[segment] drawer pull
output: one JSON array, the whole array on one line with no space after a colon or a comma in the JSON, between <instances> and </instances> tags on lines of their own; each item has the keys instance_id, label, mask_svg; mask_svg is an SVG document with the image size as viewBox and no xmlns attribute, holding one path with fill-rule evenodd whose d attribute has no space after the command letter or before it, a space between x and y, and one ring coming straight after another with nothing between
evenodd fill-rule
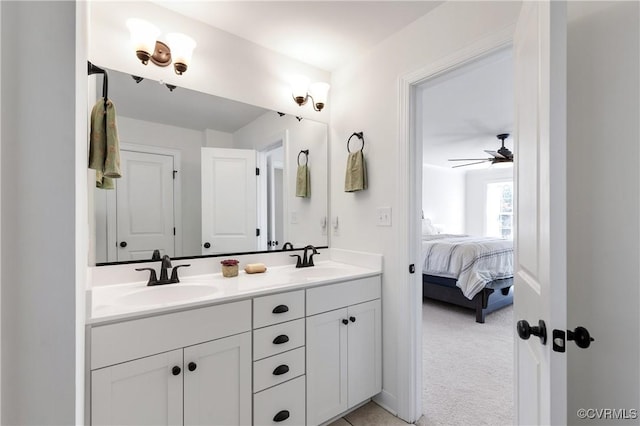
<instances>
[{"instance_id":1,"label":"drawer pull","mask_svg":"<svg viewBox=\"0 0 640 426\"><path fill-rule=\"evenodd\" d=\"M290 412L287 410L282 410L275 415L273 419L274 422L281 422L289 418L290 416Z\"/></svg>"},{"instance_id":2,"label":"drawer pull","mask_svg":"<svg viewBox=\"0 0 640 426\"><path fill-rule=\"evenodd\" d=\"M281 365L274 369L273 374L274 375L280 375L285 374L289 372L289 367L286 365Z\"/></svg>"},{"instance_id":3,"label":"drawer pull","mask_svg":"<svg viewBox=\"0 0 640 426\"><path fill-rule=\"evenodd\" d=\"M276 314L285 313L289 311L289 310L288 306L284 305L278 305L273 309L272 313Z\"/></svg>"},{"instance_id":4,"label":"drawer pull","mask_svg":"<svg viewBox=\"0 0 640 426\"><path fill-rule=\"evenodd\" d=\"M283 344L289 342L289 337L286 335L279 335L273 340L273 344Z\"/></svg>"}]
</instances>

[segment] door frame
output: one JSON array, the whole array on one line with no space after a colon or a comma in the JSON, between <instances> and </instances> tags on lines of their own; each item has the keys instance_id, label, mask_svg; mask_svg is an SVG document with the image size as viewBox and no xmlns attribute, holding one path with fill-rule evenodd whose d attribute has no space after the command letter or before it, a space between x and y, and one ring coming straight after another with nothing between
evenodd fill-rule
<instances>
[{"instance_id":1,"label":"door frame","mask_svg":"<svg viewBox=\"0 0 640 426\"><path fill-rule=\"evenodd\" d=\"M174 257L179 257L183 255L182 209L181 151L175 149L124 142L120 142L120 149L126 151L169 156L173 157L175 174L173 182L173 191L174 225L175 229L174 242ZM107 220L107 261L112 262L117 261L117 225L116 220L117 216L116 195L116 190L107 192L106 196Z\"/></svg>"},{"instance_id":2,"label":"door frame","mask_svg":"<svg viewBox=\"0 0 640 426\"><path fill-rule=\"evenodd\" d=\"M288 148L288 129L266 138L265 146L257 151L256 165L261 171L257 183L257 211L257 225L261 232L258 238L258 246L265 250L269 250L267 243L267 231L268 227L267 218L267 195L267 158L273 150L281 147L283 150L284 163L283 168L283 193L288 194L288 175L287 171L289 151ZM288 236L287 218L288 212L288 203L286 194L283 201L283 214L285 214L283 222L283 235Z\"/></svg>"},{"instance_id":3,"label":"door frame","mask_svg":"<svg viewBox=\"0 0 640 426\"><path fill-rule=\"evenodd\" d=\"M400 262L399 291L397 329L398 342L397 365L398 380L397 407L398 416L408 422L414 422L422 416L422 285L420 269L420 243L419 238L421 226L420 222L422 206L418 202L422 197L422 145L417 143L414 129L416 121L416 91L418 86L426 81L444 74L489 54L512 46L515 29L515 23L494 32L476 42L424 67L400 76L398 82L399 118L397 184L398 204L398 251ZM417 272L412 274L409 270L409 265L415 265Z\"/></svg>"}]
</instances>

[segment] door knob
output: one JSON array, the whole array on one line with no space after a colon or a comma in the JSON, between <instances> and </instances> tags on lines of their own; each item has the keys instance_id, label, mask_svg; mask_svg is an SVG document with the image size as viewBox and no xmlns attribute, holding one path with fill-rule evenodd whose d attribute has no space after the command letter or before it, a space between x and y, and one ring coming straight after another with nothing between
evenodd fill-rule
<instances>
[{"instance_id":1,"label":"door knob","mask_svg":"<svg viewBox=\"0 0 640 426\"><path fill-rule=\"evenodd\" d=\"M595 340L595 339L591 337L587 329L583 327L579 326L574 329L574 331L567 331L567 341L573 340L579 348L588 348L591 342Z\"/></svg>"},{"instance_id":2,"label":"door knob","mask_svg":"<svg viewBox=\"0 0 640 426\"><path fill-rule=\"evenodd\" d=\"M526 340L532 335L539 337L543 345L546 345L547 337L546 326L543 320L539 320L538 326L532 326L525 320L521 320L517 322L517 330L518 334L521 339Z\"/></svg>"},{"instance_id":3,"label":"door knob","mask_svg":"<svg viewBox=\"0 0 640 426\"><path fill-rule=\"evenodd\" d=\"M211 247L211 244L209 242L205 242L203 246L204 246L205 249L207 249Z\"/></svg>"},{"instance_id":4,"label":"door knob","mask_svg":"<svg viewBox=\"0 0 640 426\"><path fill-rule=\"evenodd\" d=\"M123 248L127 247L127 242L125 241L121 241L123 242L119 242L121 243L119 244L121 248Z\"/></svg>"}]
</instances>

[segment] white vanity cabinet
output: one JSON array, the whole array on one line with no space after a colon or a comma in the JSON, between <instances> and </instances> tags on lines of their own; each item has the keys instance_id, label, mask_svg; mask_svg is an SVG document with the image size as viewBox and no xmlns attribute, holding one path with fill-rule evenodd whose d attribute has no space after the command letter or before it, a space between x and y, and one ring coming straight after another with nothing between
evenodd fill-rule
<instances>
[{"instance_id":1,"label":"white vanity cabinet","mask_svg":"<svg viewBox=\"0 0 640 426\"><path fill-rule=\"evenodd\" d=\"M305 320L305 290L300 290L254 298L253 322L254 361L253 365L254 415L254 426L270 425L282 425L299 426L305 424Z\"/></svg>"},{"instance_id":2,"label":"white vanity cabinet","mask_svg":"<svg viewBox=\"0 0 640 426\"><path fill-rule=\"evenodd\" d=\"M252 421L251 334L251 300L250 300L98 326L91 328L91 425L250 425Z\"/></svg>"},{"instance_id":3,"label":"white vanity cabinet","mask_svg":"<svg viewBox=\"0 0 640 426\"><path fill-rule=\"evenodd\" d=\"M318 425L342 413L352 407L381 392L381 278L377 276L309 289L306 295L307 316L306 320L307 378L307 426Z\"/></svg>"}]
</instances>

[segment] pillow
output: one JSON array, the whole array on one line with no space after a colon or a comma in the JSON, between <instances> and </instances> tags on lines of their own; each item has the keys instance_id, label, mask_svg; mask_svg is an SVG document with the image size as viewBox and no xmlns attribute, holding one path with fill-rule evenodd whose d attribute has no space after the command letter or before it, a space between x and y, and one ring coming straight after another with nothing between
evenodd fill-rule
<instances>
[{"instance_id":1,"label":"pillow","mask_svg":"<svg viewBox=\"0 0 640 426\"><path fill-rule=\"evenodd\" d=\"M426 218L422 220L422 235L433 235L438 234L438 233L437 229L433 226L430 219Z\"/></svg>"}]
</instances>

